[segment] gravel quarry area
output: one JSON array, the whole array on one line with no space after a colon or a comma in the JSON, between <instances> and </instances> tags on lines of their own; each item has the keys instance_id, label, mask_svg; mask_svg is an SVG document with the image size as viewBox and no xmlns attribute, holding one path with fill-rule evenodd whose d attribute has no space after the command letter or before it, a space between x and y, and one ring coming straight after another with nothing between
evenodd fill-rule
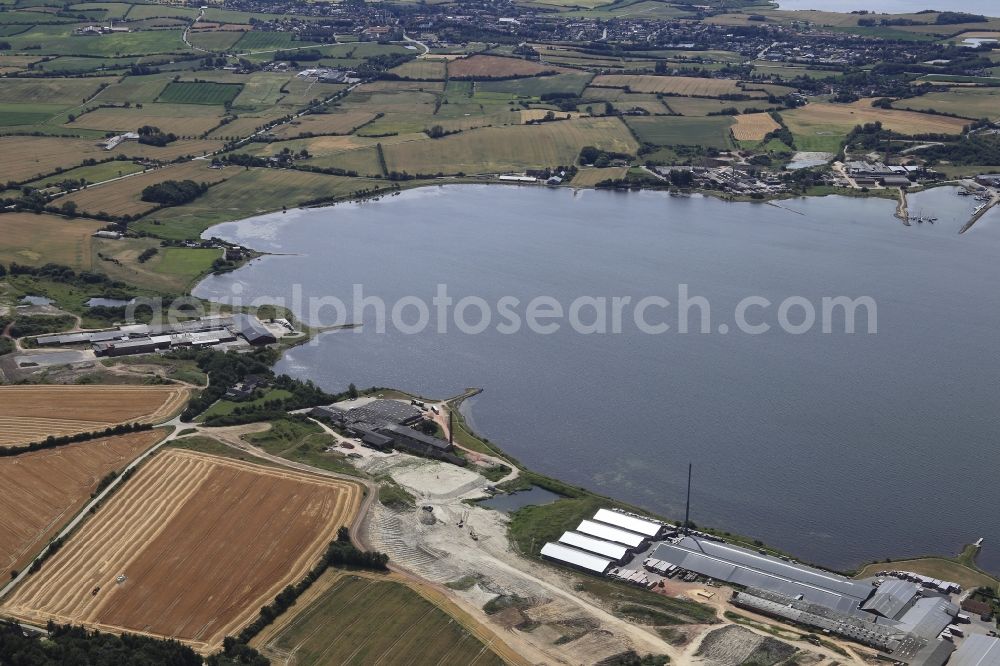
<instances>
[{"instance_id":1,"label":"gravel quarry area","mask_svg":"<svg viewBox=\"0 0 1000 666\"><path fill-rule=\"evenodd\" d=\"M416 498L417 507L406 511L395 511L376 502L366 528L371 547L388 553L393 564L442 587L452 598L477 619L489 625L535 663L592 663L627 650L676 656L678 651L648 630L624 621L573 591L576 575L539 564L515 554L506 536L507 514L477 506L469 501L487 497L488 480L474 472L445 463L401 454L355 461L358 466L373 475L387 475Z\"/></svg>"}]
</instances>

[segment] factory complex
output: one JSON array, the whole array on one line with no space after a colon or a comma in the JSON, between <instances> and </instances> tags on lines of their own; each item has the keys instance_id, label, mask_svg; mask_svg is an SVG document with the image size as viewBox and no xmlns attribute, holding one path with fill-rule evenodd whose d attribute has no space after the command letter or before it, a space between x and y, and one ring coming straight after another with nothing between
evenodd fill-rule
<instances>
[{"instance_id":1,"label":"factory complex","mask_svg":"<svg viewBox=\"0 0 1000 666\"><path fill-rule=\"evenodd\" d=\"M243 314L207 317L165 325L139 324L120 326L110 330L78 332L37 337L36 341L39 346L57 346L90 345L95 355L101 357L112 357L157 352L182 347L213 347L222 348L264 345L276 342L280 331L275 332L253 315Z\"/></svg>"},{"instance_id":2,"label":"factory complex","mask_svg":"<svg viewBox=\"0 0 1000 666\"><path fill-rule=\"evenodd\" d=\"M724 542L716 537L616 510L601 509L574 529L542 547L541 554L546 559L597 575L603 575L652 589L663 588L667 579L733 586L731 604L752 612L802 625L873 648L891 661L918 666L1000 666L1000 639L986 635L990 626L966 615L953 597L963 595L961 585L904 571L883 571L874 577L857 580L770 554Z\"/></svg>"}]
</instances>

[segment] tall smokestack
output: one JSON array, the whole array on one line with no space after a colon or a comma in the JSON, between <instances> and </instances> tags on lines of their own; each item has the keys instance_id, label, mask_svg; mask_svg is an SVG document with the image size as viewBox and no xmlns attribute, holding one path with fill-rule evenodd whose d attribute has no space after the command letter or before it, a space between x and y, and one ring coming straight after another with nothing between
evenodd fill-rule
<instances>
[{"instance_id":1,"label":"tall smokestack","mask_svg":"<svg viewBox=\"0 0 1000 666\"><path fill-rule=\"evenodd\" d=\"M689 526L690 524L690 506L691 488L692 468L692 464L690 462L689 464L687 490L686 506L684 526L685 534L688 534L690 530Z\"/></svg>"}]
</instances>

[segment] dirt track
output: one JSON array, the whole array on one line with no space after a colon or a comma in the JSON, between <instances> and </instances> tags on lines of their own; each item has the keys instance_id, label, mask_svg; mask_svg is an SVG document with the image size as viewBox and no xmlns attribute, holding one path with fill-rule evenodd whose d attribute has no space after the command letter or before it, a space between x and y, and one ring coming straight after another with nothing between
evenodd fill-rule
<instances>
[{"instance_id":1,"label":"dirt track","mask_svg":"<svg viewBox=\"0 0 1000 666\"><path fill-rule=\"evenodd\" d=\"M362 500L361 485L260 466L171 448L158 454L36 574L16 590L4 606L5 613L39 624L51 619L103 629L174 637L205 653L218 649L224 636L244 625L285 586L302 578L341 525L351 522Z\"/></svg>"},{"instance_id":2,"label":"dirt track","mask_svg":"<svg viewBox=\"0 0 1000 666\"><path fill-rule=\"evenodd\" d=\"M103 477L113 470L119 470L165 435L162 431L147 431L74 444L56 449L25 453L11 457L0 458L0 476L3 480L3 491L0 495L0 580L8 580L10 570L22 568L30 558L85 502Z\"/></svg>"}]
</instances>

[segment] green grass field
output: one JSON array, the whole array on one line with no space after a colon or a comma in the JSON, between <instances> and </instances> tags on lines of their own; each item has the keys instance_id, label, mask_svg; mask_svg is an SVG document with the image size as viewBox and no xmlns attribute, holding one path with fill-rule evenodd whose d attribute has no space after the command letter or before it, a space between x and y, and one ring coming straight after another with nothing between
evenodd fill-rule
<instances>
[{"instance_id":1,"label":"green grass field","mask_svg":"<svg viewBox=\"0 0 1000 666\"><path fill-rule=\"evenodd\" d=\"M313 42L295 41L292 33L284 32L251 31L243 34L242 38L234 45L233 49L239 52L249 52L267 50L274 50L292 47L308 46Z\"/></svg>"},{"instance_id":2,"label":"green grass field","mask_svg":"<svg viewBox=\"0 0 1000 666\"><path fill-rule=\"evenodd\" d=\"M385 182L361 178L357 179L277 169L252 169L235 175L225 182L214 186L205 195L185 206L161 210L132 226L164 238L175 239L197 238L204 229L219 223L274 211L284 206L293 207L306 200L330 196L346 196L362 189L387 186Z\"/></svg>"},{"instance_id":3,"label":"green grass field","mask_svg":"<svg viewBox=\"0 0 1000 666\"><path fill-rule=\"evenodd\" d=\"M729 131L733 121L730 116L714 116L701 118L665 117L630 117L625 121L633 129L641 141L663 146L674 145L698 145L723 149L731 148L733 144Z\"/></svg>"},{"instance_id":4,"label":"green grass field","mask_svg":"<svg viewBox=\"0 0 1000 666\"><path fill-rule=\"evenodd\" d=\"M475 84L475 93L501 93L515 97L538 97L547 93L568 93L576 95L580 95L594 76L587 73L573 73L539 77L535 77L497 81L480 81Z\"/></svg>"},{"instance_id":5,"label":"green grass field","mask_svg":"<svg viewBox=\"0 0 1000 666\"><path fill-rule=\"evenodd\" d=\"M242 85L236 84L222 84L210 82L193 82L181 81L179 82L170 82L161 93L157 101L168 103L214 105L230 103L242 92Z\"/></svg>"},{"instance_id":6,"label":"green grass field","mask_svg":"<svg viewBox=\"0 0 1000 666\"><path fill-rule=\"evenodd\" d=\"M225 400L221 400L215 403L199 417L199 421L214 416L223 416L232 414L235 409L239 407L258 407L267 401L272 400L283 400L292 397L292 394L288 391L280 389L270 389L263 392L260 398L254 400L242 402L234 402Z\"/></svg>"},{"instance_id":7,"label":"green grass field","mask_svg":"<svg viewBox=\"0 0 1000 666\"><path fill-rule=\"evenodd\" d=\"M918 111L931 110L943 113L949 113L972 119L987 118L994 120L1000 119L1000 88L956 87L944 92L931 92L919 97L902 99L893 103L893 107L899 109L908 109Z\"/></svg>"},{"instance_id":8,"label":"green grass field","mask_svg":"<svg viewBox=\"0 0 1000 666\"><path fill-rule=\"evenodd\" d=\"M4 39L11 43L13 49L19 51L31 48L35 53L45 55L108 56L141 56L157 54L190 52L182 40L182 30L152 30L84 37L73 34L73 25L38 25L26 32Z\"/></svg>"},{"instance_id":9,"label":"green grass field","mask_svg":"<svg viewBox=\"0 0 1000 666\"><path fill-rule=\"evenodd\" d=\"M301 666L319 666L408 663L465 666L500 666L503 662L480 641L453 618L405 585L348 575L335 582L329 590L302 610L270 643L276 649L294 654L295 662Z\"/></svg>"}]
</instances>

